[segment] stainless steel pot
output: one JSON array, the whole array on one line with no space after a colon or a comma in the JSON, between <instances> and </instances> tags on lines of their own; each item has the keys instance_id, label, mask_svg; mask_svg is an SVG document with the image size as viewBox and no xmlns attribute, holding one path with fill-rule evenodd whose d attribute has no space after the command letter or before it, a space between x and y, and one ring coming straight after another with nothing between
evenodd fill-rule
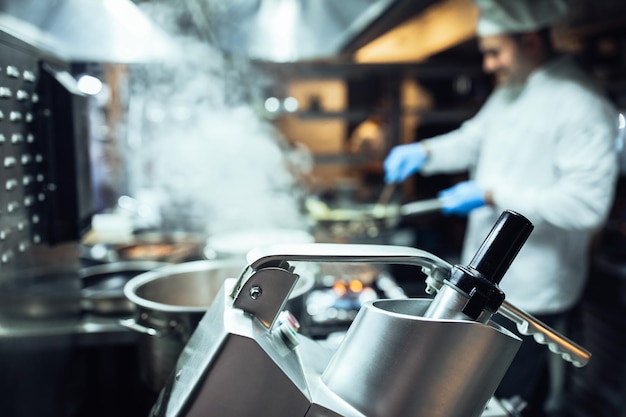
<instances>
[{"instance_id":1,"label":"stainless steel pot","mask_svg":"<svg viewBox=\"0 0 626 417\"><path fill-rule=\"evenodd\" d=\"M223 284L226 279L239 277L245 266L240 259L224 259L187 262L167 266L141 274L130 280L124 287L124 294L135 306L135 316L121 321L121 325L141 333L138 344L139 366L142 380L154 391L160 390L171 372L181 351ZM299 297L313 286L314 278L302 276L289 298Z\"/></svg>"}]
</instances>

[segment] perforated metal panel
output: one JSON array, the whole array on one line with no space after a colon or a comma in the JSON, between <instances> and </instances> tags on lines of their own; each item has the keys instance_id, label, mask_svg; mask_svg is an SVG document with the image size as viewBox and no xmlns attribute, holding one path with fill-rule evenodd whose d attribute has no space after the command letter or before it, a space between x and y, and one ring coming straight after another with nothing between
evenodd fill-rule
<instances>
[{"instance_id":1,"label":"perforated metal panel","mask_svg":"<svg viewBox=\"0 0 626 417\"><path fill-rule=\"evenodd\" d=\"M45 177L39 168L43 162L43 156L35 150L38 139L34 128L36 115L34 109L40 98L36 90L38 77L37 58L30 53L13 45L3 42L0 46L1 68L0 85L0 183L2 190L0 194L0 266L4 269L16 262L16 258L30 249L32 245L41 243L41 213L45 206L45 195L43 191Z\"/></svg>"},{"instance_id":2,"label":"perforated metal panel","mask_svg":"<svg viewBox=\"0 0 626 417\"><path fill-rule=\"evenodd\" d=\"M51 95L55 92L53 77L44 69L49 63L59 68L68 67L63 62L5 33L0 32L0 272L0 285L22 277L45 275L49 272L56 274L60 271L72 270L78 261L77 243L79 236L79 215L75 158L76 152L73 135L74 129L68 110L72 107L67 99L59 100ZM69 215L72 219L72 227L64 226ZM63 115L63 120L55 121L55 113ZM61 232L53 226L60 225L65 228Z\"/></svg>"}]
</instances>

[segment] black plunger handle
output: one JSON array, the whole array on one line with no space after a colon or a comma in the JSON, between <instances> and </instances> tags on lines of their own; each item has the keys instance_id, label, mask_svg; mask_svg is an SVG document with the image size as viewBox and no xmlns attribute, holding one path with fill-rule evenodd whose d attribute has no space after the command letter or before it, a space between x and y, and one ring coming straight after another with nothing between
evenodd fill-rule
<instances>
[{"instance_id":1,"label":"black plunger handle","mask_svg":"<svg viewBox=\"0 0 626 417\"><path fill-rule=\"evenodd\" d=\"M499 284L505 273L532 231L534 227L528 219L520 214L510 210L505 210L501 215L480 247L470 262L468 266L480 272L486 279L495 284Z\"/></svg>"}]
</instances>

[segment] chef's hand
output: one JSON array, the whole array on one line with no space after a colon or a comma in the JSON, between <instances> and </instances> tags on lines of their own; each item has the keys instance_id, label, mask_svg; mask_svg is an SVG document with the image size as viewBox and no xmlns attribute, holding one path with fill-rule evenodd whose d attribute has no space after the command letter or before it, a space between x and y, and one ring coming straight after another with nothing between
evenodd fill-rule
<instances>
[{"instance_id":1,"label":"chef's hand","mask_svg":"<svg viewBox=\"0 0 626 417\"><path fill-rule=\"evenodd\" d=\"M425 163L428 157L427 149L420 143L413 143L411 144L401 145L394 147L384 161L385 179L386 183L393 183L402 181L412 174L420 170Z\"/></svg>"},{"instance_id":2,"label":"chef's hand","mask_svg":"<svg viewBox=\"0 0 626 417\"><path fill-rule=\"evenodd\" d=\"M442 201L443 205L442 210L444 214L448 214L467 215L469 212L486 204L487 192L474 181L465 181L445 190L441 191L438 196Z\"/></svg>"}]
</instances>

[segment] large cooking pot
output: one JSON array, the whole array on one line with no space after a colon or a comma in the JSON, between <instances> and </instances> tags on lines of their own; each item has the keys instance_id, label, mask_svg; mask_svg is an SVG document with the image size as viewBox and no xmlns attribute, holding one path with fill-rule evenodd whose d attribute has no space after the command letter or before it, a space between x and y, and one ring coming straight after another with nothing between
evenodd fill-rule
<instances>
[{"instance_id":1,"label":"large cooking pot","mask_svg":"<svg viewBox=\"0 0 626 417\"><path fill-rule=\"evenodd\" d=\"M159 391L172 371L181 352L202 317L212 302L226 278L238 278L245 266L240 259L223 259L186 262L167 266L141 274L131 279L124 287L124 294L135 306L134 317L121 321L122 325L141 333L138 343L139 365L142 380L154 391ZM313 286L314 276L301 276L290 297L292 300L304 294Z\"/></svg>"}]
</instances>

